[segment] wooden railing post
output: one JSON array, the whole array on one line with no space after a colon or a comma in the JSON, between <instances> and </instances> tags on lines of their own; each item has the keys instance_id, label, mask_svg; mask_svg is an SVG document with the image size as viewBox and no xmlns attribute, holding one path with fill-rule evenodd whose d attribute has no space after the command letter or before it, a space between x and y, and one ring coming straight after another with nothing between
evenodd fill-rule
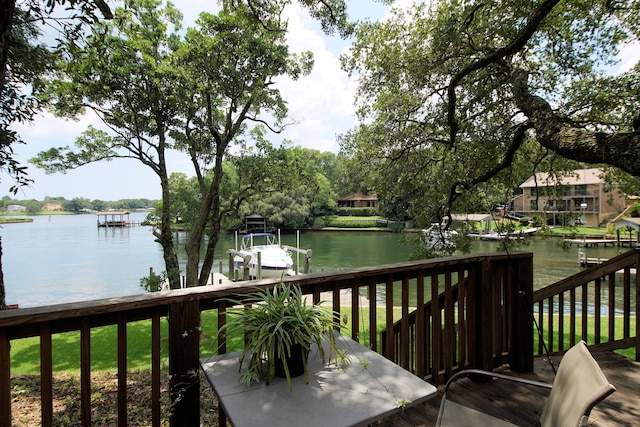
<instances>
[{"instance_id":1,"label":"wooden railing post","mask_svg":"<svg viewBox=\"0 0 640 427\"><path fill-rule=\"evenodd\" d=\"M10 369L10 342L7 336L6 329L0 327L0 427L11 427L11 386L10 382L11 378Z\"/></svg>"},{"instance_id":2,"label":"wooden railing post","mask_svg":"<svg viewBox=\"0 0 640 427\"><path fill-rule=\"evenodd\" d=\"M169 305L169 358L170 392L172 408L170 422L170 427L196 427L200 425L199 345L200 331L200 313L198 300L173 304Z\"/></svg>"},{"instance_id":3,"label":"wooden railing post","mask_svg":"<svg viewBox=\"0 0 640 427\"><path fill-rule=\"evenodd\" d=\"M486 370L491 370L493 367L491 362L494 348L493 343L494 333L493 326L494 328L493 316L495 308L492 303L492 281L491 266L492 264L490 259L485 258L482 262L481 276L481 282L476 285L477 298L479 319L475 333L478 335L478 341L480 348L476 349L476 353L479 357L476 361L476 367Z\"/></svg>"},{"instance_id":4,"label":"wooden railing post","mask_svg":"<svg viewBox=\"0 0 640 427\"><path fill-rule=\"evenodd\" d=\"M636 270L635 279L635 309L636 325L635 338L636 350L635 354L636 360L640 362L640 322L638 322L638 314L640 310L640 276L637 271L640 270L640 251L636 250L636 261L635 266Z\"/></svg>"},{"instance_id":5,"label":"wooden railing post","mask_svg":"<svg viewBox=\"0 0 640 427\"><path fill-rule=\"evenodd\" d=\"M513 271L510 275L512 288L510 293L513 300L507 303L510 304L510 319L511 326L510 339L511 343L509 351L509 362L511 369L521 372L533 372L533 366L533 258L531 258L521 260L513 265Z\"/></svg>"}]
</instances>

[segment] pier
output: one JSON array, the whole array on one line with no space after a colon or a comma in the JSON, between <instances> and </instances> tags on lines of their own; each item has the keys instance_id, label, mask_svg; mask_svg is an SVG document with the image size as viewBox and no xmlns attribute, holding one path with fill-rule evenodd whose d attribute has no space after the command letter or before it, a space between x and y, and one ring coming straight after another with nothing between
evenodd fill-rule
<instances>
[{"instance_id":1,"label":"pier","mask_svg":"<svg viewBox=\"0 0 640 427\"><path fill-rule=\"evenodd\" d=\"M97 226L100 227L125 227L129 226L134 225L129 218L130 213L127 211L112 211L108 212L97 212L98 217Z\"/></svg>"},{"instance_id":2,"label":"pier","mask_svg":"<svg viewBox=\"0 0 640 427\"><path fill-rule=\"evenodd\" d=\"M637 246L638 242L632 239L608 238L575 238L571 239L564 239L565 242L572 245L576 245L586 247L597 247L601 245L605 246L633 247Z\"/></svg>"},{"instance_id":3,"label":"pier","mask_svg":"<svg viewBox=\"0 0 640 427\"><path fill-rule=\"evenodd\" d=\"M581 249L578 252L578 254L579 264L584 267L592 266L601 264L607 261L609 260L607 259L596 257L587 257L587 255L585 251Z\"/></svg>"}]
</instances>

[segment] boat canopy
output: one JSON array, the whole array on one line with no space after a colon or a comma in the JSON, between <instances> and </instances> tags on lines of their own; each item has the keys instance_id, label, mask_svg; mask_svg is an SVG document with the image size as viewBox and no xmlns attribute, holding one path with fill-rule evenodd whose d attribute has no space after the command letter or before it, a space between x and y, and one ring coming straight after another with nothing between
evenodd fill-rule
<instances>
[{"instance_id":1,"label":"boat canopy","mask_svg":"<svg viewBox=\"0 0 640 427\"><path fill-rule=\"evenodd\" d=\"M253 237L275 237L275 235L271 233L250 233L252 234L247 234L242 236L243 239L249 239Z\"/></svg>"}]
</instances>

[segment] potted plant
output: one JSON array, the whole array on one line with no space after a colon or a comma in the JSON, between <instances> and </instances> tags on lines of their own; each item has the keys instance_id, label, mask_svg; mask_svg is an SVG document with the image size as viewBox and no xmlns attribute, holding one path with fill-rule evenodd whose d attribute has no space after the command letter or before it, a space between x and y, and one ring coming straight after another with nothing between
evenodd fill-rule
<instances>
[{"instance_id":1,"label":"potted plant","mask_svg":"<svg viewBox=\"0 0 640 427\"><path fill-rule=\"evenodd\" d=\"M245 344L239 358L241 370L246 357L250 358L245 372L241 373L240 380L246 384L263 379L269 384L271 377L277 375L285 377L291 390L291 378L304 373L308 384L307 358L312 343L316 343L323 361L326 360L322 342L326 340L329 344L329 361L336 348L334 330L340 326L339 317L336 313L317 304L308 304L299 287L280 283L272 289L260 289L245 296L240 300L230 300L235 307L228 310L228 321L224 327L229 334L244 333Z\"/></svg>"}]
</instances>

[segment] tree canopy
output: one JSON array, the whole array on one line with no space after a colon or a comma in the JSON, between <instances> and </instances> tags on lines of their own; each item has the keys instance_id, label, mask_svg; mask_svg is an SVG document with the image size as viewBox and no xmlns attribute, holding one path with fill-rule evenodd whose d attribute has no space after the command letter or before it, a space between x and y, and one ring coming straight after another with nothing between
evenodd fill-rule
<instances>
[{"instance_id":1,"label":"tree canopy","mask_svg":"<svg viewBox=\"0 0 640 427\"><path fill-rule=\"evenodd\" d=\"M160 227L155 236L163 247L168 277L172 287L179 287L179 272L170 227L172 216L172 194L167 165L167 150L177 150L185 153L193 166L201 202L196 210L189 206L190 226L185 248L187 253L186 279L189 286L206 283L212 267L215 245L219 238L222 222L229 213L222 199L225 157L229 155L232 145L248 137L252 126L261 125L277 133L283 128L287 112L286 103L275 86L275 78L285 74L294 79L309 72L314 61L309 52L291 53L285 42L287 24L281 18L283 8L291 1L222 1L222 8L217 14L201 13L193 28L179 33L181 17L179 11L169 4L164 6L158 0L129 0L124 8L116 8L113 21L95 24L85 44L68 45L68 54L59 67L59 76L50 86L57 113L74 117L89 108L98 115L109 131L90 128L76 141L76 148L56 147L40 154L33 162L49 172L63 171L97 161L123 157L134 158L151 168L158 175L162 191ZM341 29L345 24L346 15L341 1L301 1L320 20ZM204 256L201 260L203 236L207 236Z\"/></svg>"},{"instance_id":2,"label":"tree canopy","mask_svg":"<svg viewBox=\"0 0 640 427\"><path fill-rule=\"evenodd\" d=\"M505 184L511 186L538 171L570 168L573 162L610 165L631 175L640 176L640 64L623 73L611 74L616 64L616 55L625 43L638 43L640 34L640 5L637 1L611 0L562 2L558 0L489 2L455 0L423 2L404 11L398 10L386 22L361 24L351 53L342 58L344 68L360 78L357 100L360 125L343 140L343 148L379 171L378 193L383 196L408 194L412 211L425 222L437 220L452 210L481 198L483 186ZM417 190L424 197L414 197Z\"/></svg>"}]
</instances>

